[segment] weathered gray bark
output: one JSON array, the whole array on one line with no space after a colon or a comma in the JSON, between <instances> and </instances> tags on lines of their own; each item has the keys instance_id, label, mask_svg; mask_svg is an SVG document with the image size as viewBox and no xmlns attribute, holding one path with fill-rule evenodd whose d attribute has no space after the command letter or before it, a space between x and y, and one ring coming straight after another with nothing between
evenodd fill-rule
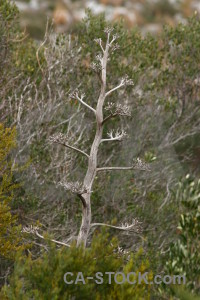
<instances>
[{"instance_id":1,"label":"weathered gray bark","mask_svg":"<svg viewBox=\"0 0 200 300\"><path fill-rule=\"evenodd\" d=\"M81 195L85 201L85 207L83 204L82 211L82 222L78 236L77 243L78 247L82 242L85 247L90 229L91 219L91 194L93 182L96 175L97 169L97 158L99 146L101 142L102 138L103 128L103 105L105 100L106 94L106 70L108 57L109 45L109 33L108 37L105 50L104 51L102 61L101 90L100 95L97 102L96 113L95 111L96 117L96 132L94 140L92 145L88 162L88 167L86 175L84 181L84 187L86 187L87 193Z\"/></svg>"}]
</instances>

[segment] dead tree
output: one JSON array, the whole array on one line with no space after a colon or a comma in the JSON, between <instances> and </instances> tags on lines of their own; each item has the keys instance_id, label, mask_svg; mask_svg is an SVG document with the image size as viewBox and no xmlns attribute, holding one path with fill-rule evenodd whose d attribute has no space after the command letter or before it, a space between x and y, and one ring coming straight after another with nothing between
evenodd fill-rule
<instances>
[{"instance_id":1,"label":"dead tree","mask_svg":"<svg viewBox=\"0 0 200 300\"><path fill-rule=\"evenodd\" d=\"M73 150L86 157L88 161L88 165L86 174L83 183L77 182L73 183L69 182L62 182L60 183L65 189L77 194L82 202L82 221L77 240L77 246L83 243L84 246L86 246L88 235L91 227L103 225L104 226L108 226L116 229L137 232L139 229L139 222L135 219L132 224L125 224L120 227L99 223L91 223L92 216L91 211L91 196L93 183L97 172L123 170L131 170L136 169L147 170L149 167L138 158L134 161L132 165L127 167L98 167L98 152L100 144L104 142L121 141L126 136L126 132L123 130L119 130L115 133L112 131L108 134L109 138L103 138L103 130L105 123L118 116L130 116L130 112L127 105L108 103L106 109L110 114L104 118L103 110L105 101L110 95L119 89L129 85L133 85L133 81L126 76L121 80L117 86L108 91L106 90L107 86L107 64L111 53L119 47L116 41L118 37L117 34L113 34L113 28L105 28L106 40L105 45L101 39L95 39L95 42L99 44L102 53L96 56L97 61L92 64L92 68L97 71L100 71L101 87L100 94L97 101L96 109L92 107L84 101L85 95L79 93L78 88L70 94L70 98L78 100L83 105L89 109L96 119L96 133L89 154L67 143L67 138L62 134L58 134L51 137L51 142L60 144L72 150Z\"/></svg>"}]
</instances>

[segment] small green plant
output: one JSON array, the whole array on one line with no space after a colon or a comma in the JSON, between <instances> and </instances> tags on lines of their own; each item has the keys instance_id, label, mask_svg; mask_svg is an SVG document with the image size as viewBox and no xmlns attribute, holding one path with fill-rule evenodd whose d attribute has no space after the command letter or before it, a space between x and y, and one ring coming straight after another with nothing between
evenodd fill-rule
<instances>
[{"instance_id":1,"label":"small green plant","mask_svg":"<svg viewBox=\"0 0 200 300\"><path fill-rule=\"evenodd\" d=\"M166 270L172 274L180 274L185 275L186 279L186 286L193 291L200 292L200 224L200 180L194 179L193 180L191 176L187 175L185 179L179 183L178 189L176 195L176 200L180 201L181 208L182 212L177 230L178 237L177 241L170 246L169 258L166 264Z\"/></svg>"}]
</instances>

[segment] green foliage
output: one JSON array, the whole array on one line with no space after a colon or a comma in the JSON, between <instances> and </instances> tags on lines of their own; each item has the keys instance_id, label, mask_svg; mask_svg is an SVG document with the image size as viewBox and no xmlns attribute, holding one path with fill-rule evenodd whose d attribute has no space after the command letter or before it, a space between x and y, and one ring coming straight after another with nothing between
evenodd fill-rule
<instances>
[{"instance_id":1,"label":"green foliage","mask_svg":"<svg viewBox=\"0 0 200 300\"><path fill-rule=\"evenodd\" d=\"M39 81L41 77L41 73L38 69L38 63L36 57L36 50L37 50L36 46L36 42L31 39L26 38L22 35L21 39L26 39L19 45L15 44L15 50L13 53L13 58L15 65L19 72L23 72L23 76L26 78L29 76L34 77L37 73L38 78L38 82ZM40 57L42 63L44 61L43 54L43 53L40 54L41 58ZM19 38L19 43L20 41L20 36Z\"/></svg>"},{"instance_id":2,"label":"green foliage","mask_svg":"<svg viewBox=\"0 0 200 300\"><path fill-rule=\"evenodd\" d=\"M180 288L175 288L174 291L176 297L178 297L178 299L183 300L199 300L199 296L198 295L194 295L194 294L186 290L186 289L182 287Z\"/></svg>"},{"instance_id":3,"label":"green foliage","mask_svg":"<svg viewBox=\"0 0 200 300\"><path fill-rule=\"evenodd\" d=\"M133 285L126 283L119 285L114 282L114 277L111 284L108 283L108 276L104 274L104 280L103 284L97 284L91 280L87 280L86 276L93 276L98 272L116 272L120 271L126 274L130 272L143 273L148 270L148 262L144 259L141 251L135 254L126 255L118 252L118 244L115 238L110 241L107 234L104 230L102 233L94 237L90 248L84 249L81 247L77 247L73 243L70 248L66 247L56 250L55 246L50 244L48 251L43 253L41 257L35 260L31 257L18 257L13 274L8 285L2 288L1 299L23 300L28 299L53 299L88 299L104 299L108 300L115 299L150 299L150 285L145 285L143 281L140 285L137 283ZM73 280L75 281L78 272L82 272L85 280L86 284L81 283L67 285L64 281L64 274L71 271L74 275ZM122 280L119 274L118 281Z\"/></svg>"},{"instance_id":4,"label":"green foliage","mask_svg":"<svg viewBox=\"0 0 200 300\"><path fill-rule=\"evenodd\" d=\"M6 21L13 25L13 21L18 15L18 10L16 6L17 5L15 5L9 0L0 0L0 14L2 18L3 16L4 21Z\"/></svg>"},{"instance_id":5,"label":"green foliage","mask_svg":"<svg viewBox=\"0 0 200 300\"><path fill-rule=\"evenodd\" d=\"M0 0L0 46L1 44L0 58L2 54L2 61L0 60L0 64L6 65L6 77L9 81L9 70L10 72L10 77L15 73L23 72L23 76L33 76L38 68L38 64L35 53L36 53L36 43L32 39L28 38L28 35L20 30L19 21L19 11L14 3L8 0ZM10 66L10 69L7 67Z\"/></svg>"},{"instance_id":6,"label":"green foliage","mask_svg":"<svg viewBox=\"0 0 200 300\"><path fill-rule=\"evenodd\" d=\"M181 207L182 212L177 230L178 237L177 241L172 244L170 248L169 254L169 258L166 264L166 270L170 272L170 274L181 274L186 276L186 283L188 288L199 291L200 275L200 180L194 179L188 175L183 181L179 183L178 189L176 195L176 200L180 201Z\"/></svg>"},{"instance_id":7,"label":"green foliage","mask_svg":"<svg viewBox=\"0 0 200 300\"><path fill-rule=\"evenodd\" d=\"M6 128L0 122L0 185L0 255L5 257L12 258L16 255L16 252L23 249L22 240L21 227L17 225L17 217L12 215L11 210L10 204L13 197L13 192L19 185L13 183L13 171L12 162L9 158L10 153L15 145L16 141L15 139L16 133L16 129Z\"/></svg>"},{"instance_id":8,"label":"green foliage","mask_svg":"<svg viewBox=\"0 0 200 300\"><path fill-rule=\"evenodd\" d=\"M15 24L17 17L17 9L15 5L11 4L11 2L6 0L0 0L0 63L1 75L0 88L4 87L8 80L7 75L11 67L11 64L10 60L11 56L11 49L13 46L11 40L14 37L16 29L16 24ZM1 96L1 91L0 94Z\"/></svg>"},{"instance_id":9,"label":"green foliage","mask_svg":"<svg viewBox=\"0 0 200 300\"><path fill-rule=\"evenodd\" d=\"M174 3L172 3L168 0L159 0L153 3L149 1L146 1L144 5L143 14L143 15L147 22L153 22L157 21L161 23L164 21L165 21L164 16L174 16L177 12L177 10Z\"/></svg>"}]
</instances>

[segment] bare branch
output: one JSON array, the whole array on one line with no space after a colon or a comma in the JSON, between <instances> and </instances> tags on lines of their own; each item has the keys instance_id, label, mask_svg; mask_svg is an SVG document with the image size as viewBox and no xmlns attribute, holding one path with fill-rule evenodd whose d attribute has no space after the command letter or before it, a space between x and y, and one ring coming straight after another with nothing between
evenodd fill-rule
<instances>
[{"instance_id":1,"label":"bare branch","mask_svg":"<svg viewBox=\"0 0 200 300\"><path fill-rule=\"evenodd\" d=\"M114 29L113 27L108 27L104 29L104 31L107 35L107 43L106 43L109 48L110 44L110 36Z\"/></svg>"},{"instance_id":2,"label":"bare branch","mask_svg":"<svg viewBox=\"0 0 200 300\"><path fill-rule=\"evenodd\" d=\"M199 134L200 129L200 125L199 127L193 128L193 130L187 133L180 136L176 139L175 140L170 142L169 140L168 143L163 144L165 145L160 145L159 150L162 149L167 148L173 146L179 142L187 138L188 137L195 136L193 135Z\"/></svg>"},{"instance_id":3,"label":"bare branch","mask_svg":"<svg viewBox=\"0 0 200 300\"><path fill-rule=\"evenodd\" d=\"M104 68L105 66L105 61L106 63L109 59L108 54L110 48L112 53L116 50L120 48L120 47L117 43L113 44L115 40L119 37L118 34L114 34L111 41L110 40L110 36L114 28L108 27L110 28L106 28L104 31L107 35L107 39L105 48L103 47L101 38L95 39L94 40L100 47L102 51L103 56L100 54L99 53L96 57L97 62L93 62L91 65L92 69L94 69L96 72L102 69L104 63Z\"/></svg>"},{"instance_id":4,"label":"bare branch","mask_svg":"<svg viewBox=\"0 0 200 300\"><path fill-rule=\"evenodd\" d=\"M67 144L63 144L58 142L58 144L60 144L68 148L76 151L84 155L89 158L89 155L83 151L75 147L71 146Z\"/></svg>"},{"instance_id":5,"label":"bare branch","mask_svg":"<svg viewBox=\"0 0 200 300\"><path fill-rule=\"evenodd\" d=\"M97 171L105 171L120 170L132 170L135 168L132 166L130 167L107 167L97 168Z\"/></svg>"},{"instance_id":6,"label":"bare branch","mask_svg":"<svg viewBox=\"0 0 200 300\"><path fill-rule=\"evenodd\" d=\"M102 123L102 125L106 123L106 122L112 118L113 118L119 115L117 114L111 114L105 118Z\"/></svg>"},{"instance_id":7,"label":"bare branch","mask_svg":"<svg viewBox=\"0 0 200 300\"><path fill-rule=\"evenodd\" d=\"M107 92L105 96L107 97L109 95L113 92L124 86L134 85L132 84L134 84L132 79L129 79L127 75L126 76L122 78L120 84L114 88Z\"/></svg>"},{"instance_id":8,"label":"bare branch","mask_svg":"<svg viewBox=\"0 0 200 300\"><path fill-rule=\"evenodd\" d=\"M125 116L130 117L131 115L130 109L129 106L120 104L120 103L115 104L112 102L108 102L107 107L106 105L105 110L109 111L110 113L110 115L105 118L102 123L103 124L110 119L117 116L117 115L121 116Z\"/></svg>"},{"instance_id":9,"label":"bare branch","mask_svg":"<svg viewBox=\"0 0 200 300\"><path fill-rule=\"evenodd\" d=\"M122 78L121 83L125 86L130 86L134 85L133 80L128 78L128 75L126 75Z\"/></svg>"},{"instance_id":10,"label":"bare branch","mask_svg":"<svg viewBox=\"0 0 200 300\"><path fill-rule=\"evenodd\" d=\"M116 117L117 116L125 116L130 117L131 115L131 113L129 107L126 105L116 104L115 106L115 104L111 102L112 103L108 103L107 107L105 107L105 110L108 110L110 113L110 115L109 115L103 120L102 125L106 122L112 118Z\"/></svg>"},{"instance_id":11,"label":"bare branch","mask_svg":"<svg viewBox=\"0 0 200 300\"><path fill-rule=\"evenodd\" d=\"M121 82L120 84L106 93L106 97L116 90L117 90L123 86L125 85Z\"/></svg>"},{"instance_id":12,"label":"bare branch","mask_svg":"<svg viewBox=\"0 0 200 300\"><path fill-rule=\"evenodd\" d=\"M111 130L108 134L108 136L111 138L107 139L102 139L101 142L114 141L122 141L127 135L127 133L123 130L119 131L121 130L117 130L117 131L113 136L113 130Z\"/></svg>"},{"instance_id":13,"label":"bare branch","mask_svg":"<svg viewBox=\"0 0 200 300\"><path fill-rule=\"evenodd\" d=\"M96 110L89 105L85 102L83 100L85 96L85 94L81 94L81 96L79 96L79 94L78 90L76 90L72 93L68 95L73 99L77 100L92 111L96 114Z\"/></svg>"},{"instance_id":14,"label":"bare branch","mask_svg":"<svg viewBox=\"0 0 200 300\"><path fill-rule=\"evenodd\" d=\"M128 223L122 224L122 226L116 226L108 224L102 223L93 223L91 224L91 228L93 227L100 226L104 226L119 230L130 232L140 233L141 231L141 225L140 227L141 222L140 222L136 219L134 219L132 224L129 225Z\"/></svg>"},{"instance_id":15,"label":"bare branch","mask_svg":"<svg viewBox=\"0 0 200 300\"><path fill-rule=\"evenodd\" d=\"M54 143L56 143L64 146L68 148L76 151L82 154L83 155L85 155L88 159L89 157L89 155L85 152L73 146L69 145L65 143L66 137L61 133L57 134L56 134L52 136L49 138L49 142Z\"/></svg>"},{"instance_id":16,"label":"bare branch","mask_svg":"<svg viewBox=\"0 0 200 300\"><path fill-rule=\"evenodd\" d=\"M45 238L45 237L38 233L38 228L37 226L35 227L31 225L30 227L24 227L22 230L22 232L32 234L34 234L40 238L44 240L49 240L57 244L62 245L68 247L70 247L70 245L63 242L62 242L52 239Z\"/></svg>"},{"instance_id":17,"label":"bare branch","mask_svg":"<svg viewBox=\"0 0 200 300\"><path fill-rule=\"evenodd\" d=\"M113 45L113 44L118 37L119 39L119 35L117 33L113 35L112 39L110 42L110 37L111 33L115 30L114 29L113 27L107 27L107 29L106 27L104 31L107 35L107 45L110 49ZM119 46L115 47L118 48L119 48Z\"/></svg>"},{"instance_id":18,"label":"bare branch","mask_svg":"<svg viewBox=\"0 0 200 300\"><path fill-rule=\"evenodd\" d=\"M119 38L119 36L116 32L116 34L114 34L112 39L110 43L110 47L112 45L115 40Z\"/></svg>"},{"instance_id":19,"label":"bare branch","mask_svg":"<svg viewBox=\"0 0 200 300\"><path fill-rule=\"evenodd\" d=\"M59 245L64 245L62 246L70 247L70 245L63 242L58 241L53 239L48 239L51 241ZM41 234L40 235L36 229L35 233L39 238L40 236L40 238L45 240L45 239Z\"/></svg>"},{"instance_id":20,"label":"bare branch","mask_svg":"<svg viewBox=\"0 0 200 300\"><path fill-rule=\"evenodd\" d=\"M107 167L97 168L97 171L113 171L118 170L116 171L121 170L137 170L146 171L150 171L149 165L144 162L139 158L137 158L134 162L134 164L132 166L128 167Z\"/></svg>"},{"instance_id":21,"label":"bare branch","mask_svg":"<svg viewBox=\"0 0 200 300\"><path fill-rule=\"evenodd\" d=\"M170 196L169 184L171 183L167 182L166 188L167 192L167 194L163 202L159 208L158 207L158 211L159 211L164 207L168 200Z\"/></svg>"},{"instance_id":22,"label":"bare branch","mask_svg":"<svg viewBox=\"0 0 200 300\"><path fill-rule=\"evenodd\" d=\"M102 39L100 38L98 39L94 39L95 42L99 44L103 53L104 53L105 50L104 49L102 45Z\"/></svg>"},{"instance_id":23,"label":"bare branch","mask_svg":"<svg viewBox=\"0 0 200 300\"><path fill-rule=\"evenodd\" d=\"M44 72L41 66L40 60L39 57L39 52L42 47L43 47L46 42L48 37L48 32L49 22L47 19L47 22L46 27L44 40L40 45L36 52L36 56L39 67L43 74L44 76Z\"/></svg>"}]
</instances>

